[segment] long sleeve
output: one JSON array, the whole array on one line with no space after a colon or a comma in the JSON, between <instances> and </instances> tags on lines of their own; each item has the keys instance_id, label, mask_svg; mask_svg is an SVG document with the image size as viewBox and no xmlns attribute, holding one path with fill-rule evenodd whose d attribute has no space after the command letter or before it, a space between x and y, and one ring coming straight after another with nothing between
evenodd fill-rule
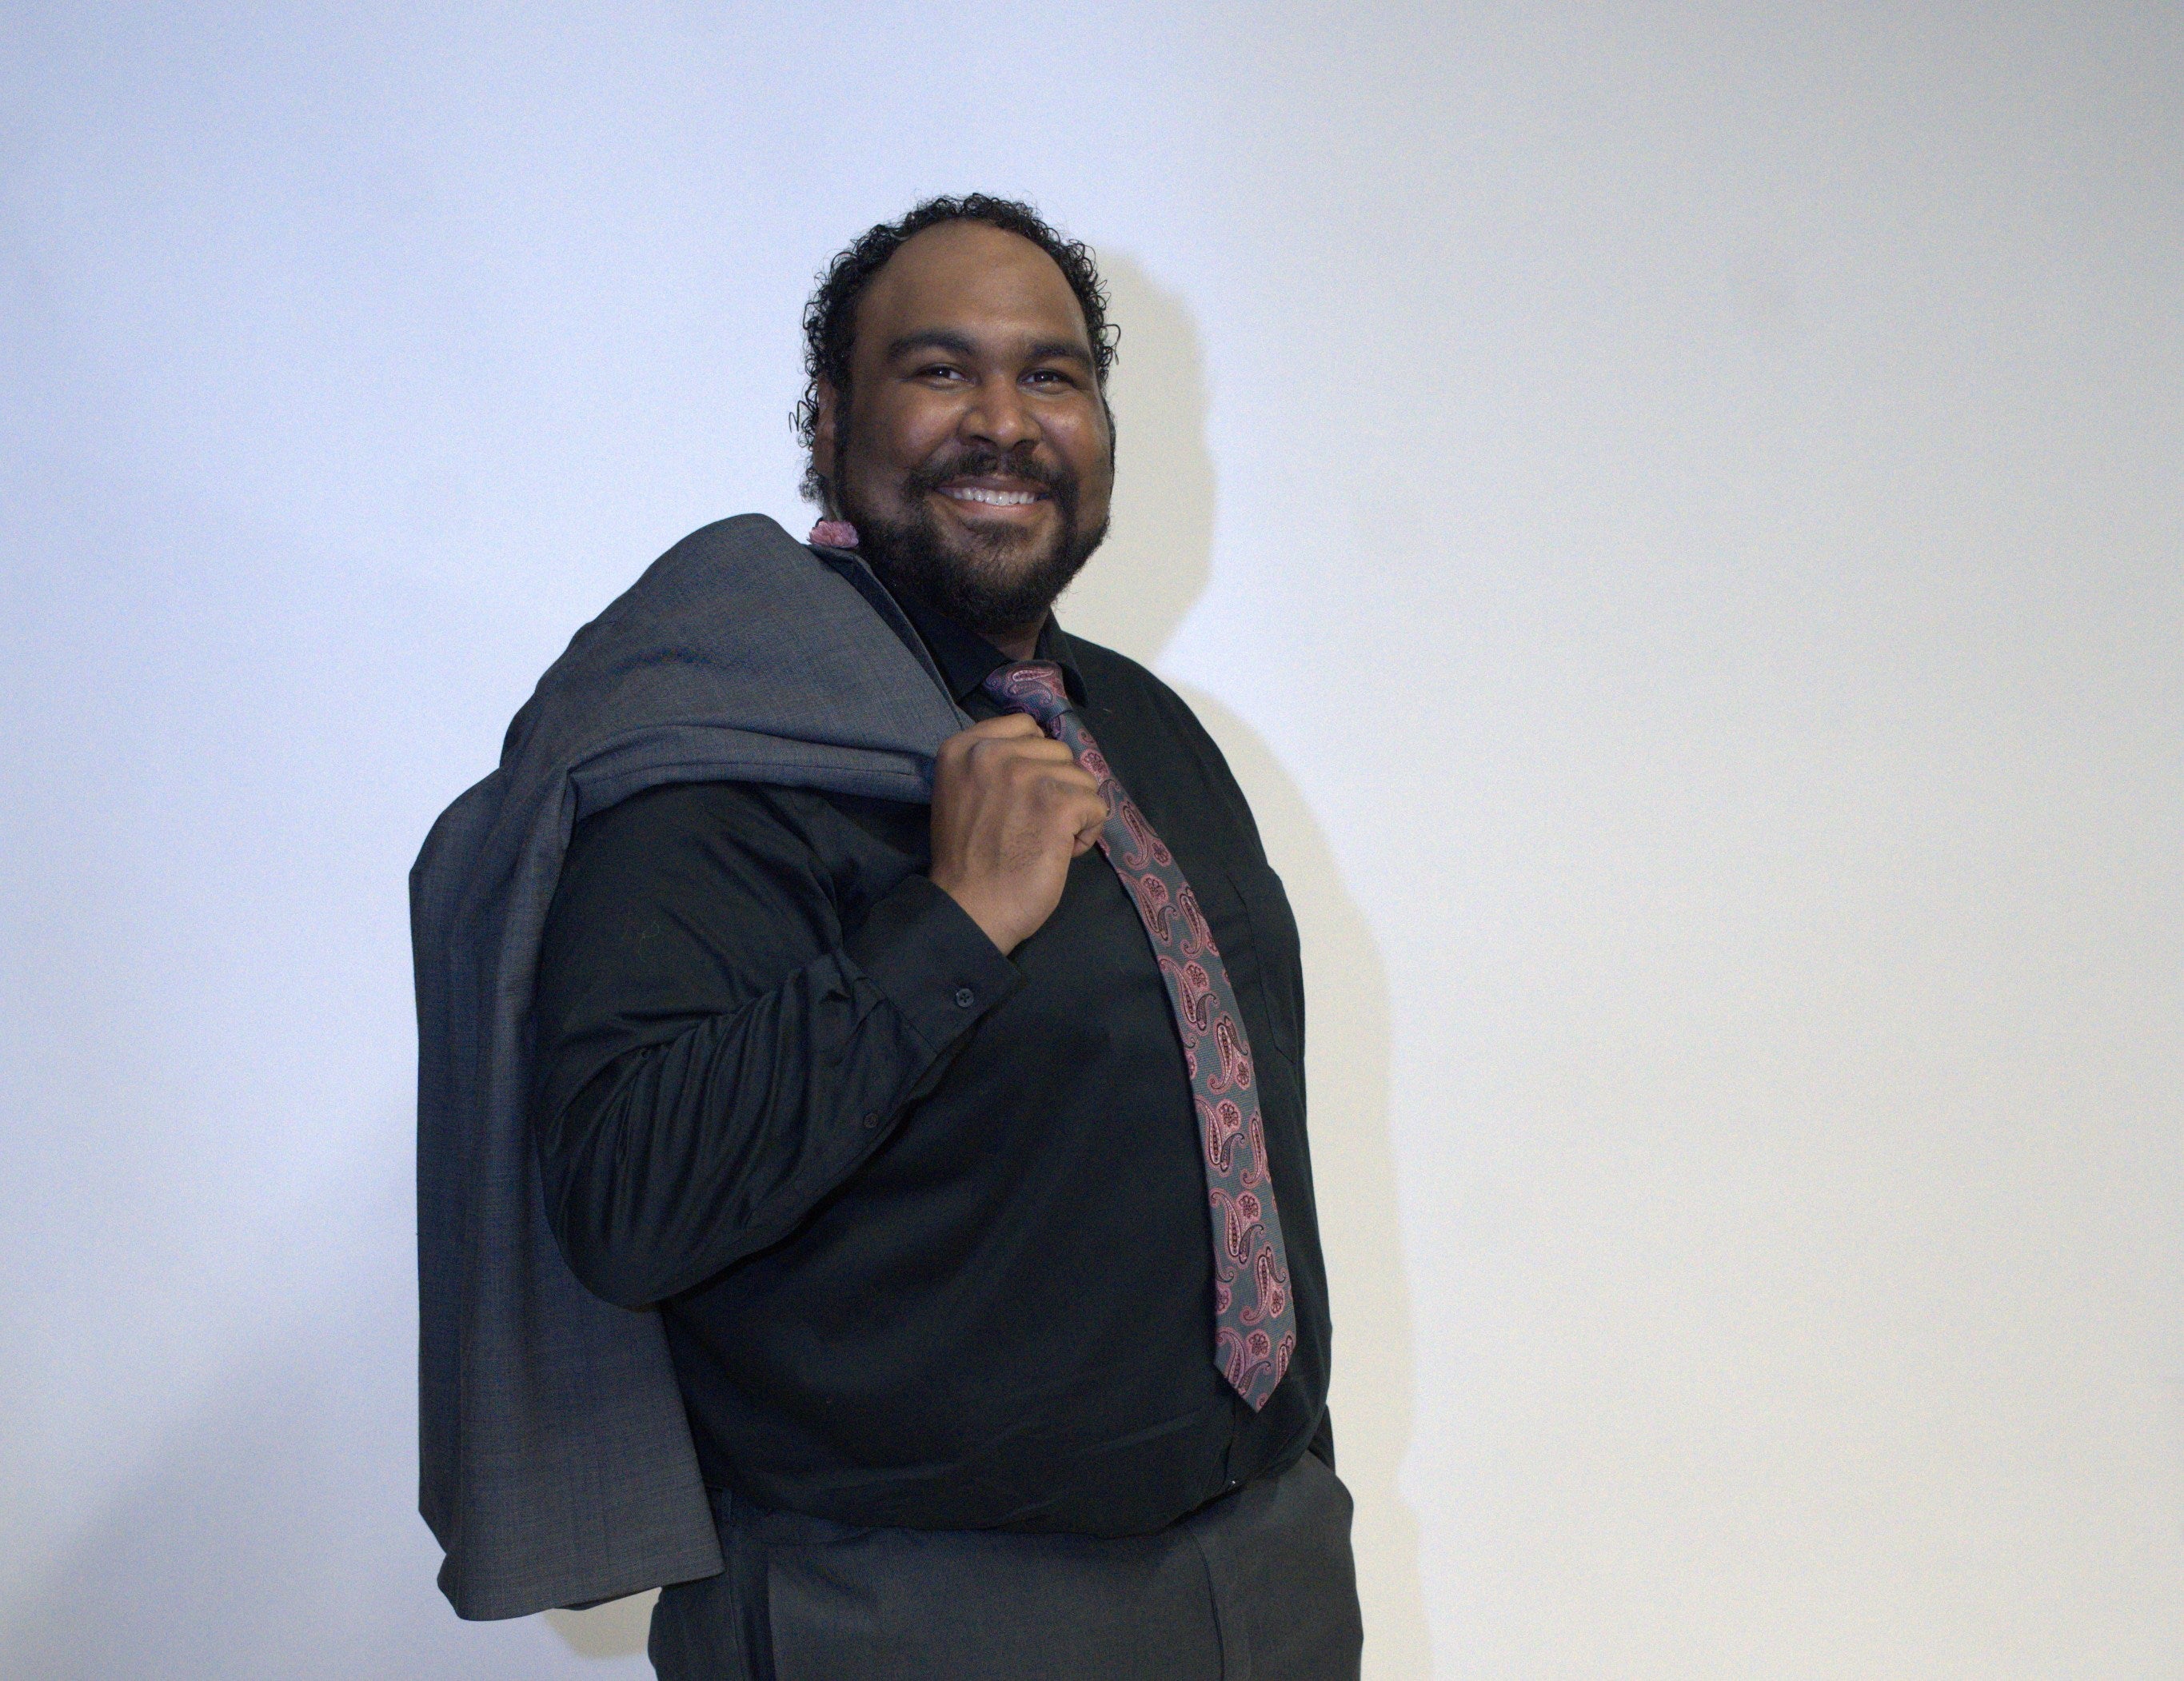
<instances>
[{"instance_id":1,"label":"long sleeve","mask_svg":"<svg viewBox=\"0 0 2184 1681\"><path fill-rule=\"evenodd\" d=\"M536 995L537 1073L531 1108L552 1227L577 1277L607 1300L633 1306L679 1294L782 1238L870 1156L906 1105L931 1086L978 1021L1018 986L1018 973L955 902L821 795L717 782L659 788L587 820L574 834L544 934ZM893 813L894 826L922 842L922 810Z\"/></svg>"}]
</instances>

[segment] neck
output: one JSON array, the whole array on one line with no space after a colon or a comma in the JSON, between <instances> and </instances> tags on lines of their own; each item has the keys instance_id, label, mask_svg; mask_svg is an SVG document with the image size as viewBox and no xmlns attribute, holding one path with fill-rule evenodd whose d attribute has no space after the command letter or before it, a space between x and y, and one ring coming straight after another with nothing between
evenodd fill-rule
<instances>
[{"instance_id":1,"label":"neck","mask_svg":"<svg viewBox=\"0 0 2184 1681\"><path fill-rule=\"evenodd\" d=\"M1043 614L1040 618L1024 626L992 634L988 638L994 647L1015 661L1025 661L1034 659L1040 632L1047 621Z\"/></svg>"}]
</instances>

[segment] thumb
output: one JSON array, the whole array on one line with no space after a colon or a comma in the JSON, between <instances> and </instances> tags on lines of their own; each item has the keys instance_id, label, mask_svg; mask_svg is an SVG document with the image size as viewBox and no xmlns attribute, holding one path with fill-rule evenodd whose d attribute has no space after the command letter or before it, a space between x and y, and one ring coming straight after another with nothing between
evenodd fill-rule
<instances>
[{"instance_id":1,"label":"thumb","mask_svg":"<svg viewBox=\"0 0 2184 1681\"><path fill-rule=\"evenodd\" d=\"M1073 839L1072 857L1080 856L1097 843L1105 827L1107 815L1103 804L1087 815L1085 821L1081 825Z\"/></svg>"}]
</instances>

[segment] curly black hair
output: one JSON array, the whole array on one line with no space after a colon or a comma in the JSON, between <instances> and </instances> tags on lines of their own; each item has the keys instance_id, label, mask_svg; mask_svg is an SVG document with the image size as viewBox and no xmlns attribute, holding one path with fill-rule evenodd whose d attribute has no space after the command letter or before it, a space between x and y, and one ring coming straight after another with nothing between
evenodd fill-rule
<instances>
[{"instance_id":1,"label":"curly black hair","mask_svg":"<svg viewBox=\"0 0 2184 1681\"><path fill-rule=\"evenodd\" d=\"M1029 203L976 193L925 199L898 220L873 226L836 256L823 272L804 313L807 388L792 414L793 425L808 454L802 490L807 499L824 504L827 487L808 457L816 437L819 387L822 381L831 384L845 406L849 397L857 307L871 280L908 238L929 227L954 221L978 222L1018 235L1039 247L1058 265L1079 303L1094 354L1096 381L1106 406L1107 377L1116 356L1119 330L1106 320L1108 293L1090 247L1060 235ZM1113 416L1107 410L1112 438Z\"/></svg>"}]
</instances>

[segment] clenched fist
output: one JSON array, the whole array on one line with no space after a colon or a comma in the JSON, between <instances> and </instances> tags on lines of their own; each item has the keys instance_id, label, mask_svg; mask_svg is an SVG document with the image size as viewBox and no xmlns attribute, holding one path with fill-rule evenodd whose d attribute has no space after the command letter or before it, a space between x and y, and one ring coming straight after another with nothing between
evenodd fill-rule
<instances>
[{"instance_id":1,"label":"clenched fist","mask_svg":"<svg viewBox=\"0 0 2184 1681\"><path fill-rule=\"evenodd\" d=\"M1059 902L1071 862L1095 844L1108 815L1094 777L1078 765L1067 747L1046 737L1034 721L1020 712L980 722L944 742L936 757L931 814L931 880L957 901L1005 955L1045 923Z\"/></svg>"}]
</instances>

